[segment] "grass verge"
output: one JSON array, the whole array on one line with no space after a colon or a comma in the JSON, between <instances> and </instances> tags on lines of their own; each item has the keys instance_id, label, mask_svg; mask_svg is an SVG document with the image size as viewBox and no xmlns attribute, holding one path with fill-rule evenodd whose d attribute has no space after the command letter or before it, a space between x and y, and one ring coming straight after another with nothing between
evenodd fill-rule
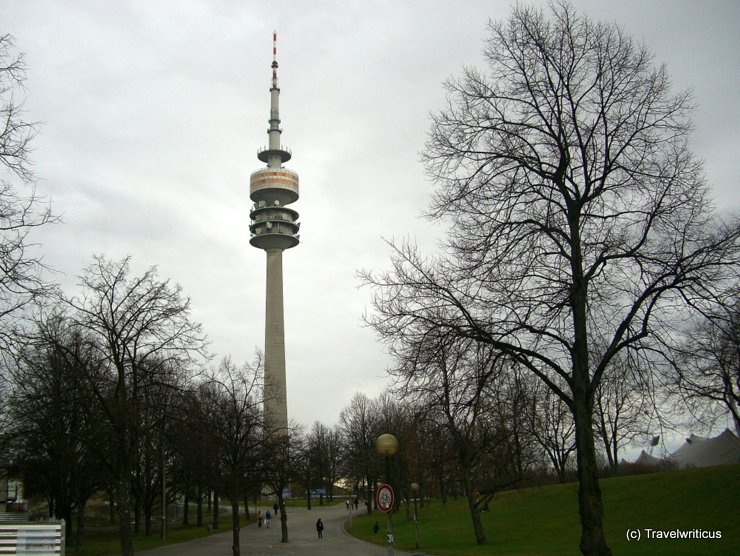
<instances>
[{"instance_id":1,"label":"grass verge","mask_svg":"<svg viewBox=\"0 0 740 556\"><path fill-rule=\"evenodd\" d=\"M603 479L601 485L604 498L607 542L615 554L638 555L700 554L713 555L740 554L740 464L736 465ZM475 544L471 520L464 499L449 500L445 507L438 501L432 501L419 508L420 552L444 556L509 555L577 555L580 532L577 502L577 484L565 484L503 492L496 495L490 506L491 512L481 514L488 543L482 547ZM377 544L385 544L385 514L375 512L370 516L354 517L351 534ZM394 515L395 547L404 550L415 551L415 530L413 520L407 519L405 507ZM648 528L654 531L691 531L721 532L721 539L701 539L649 538ZM627 541L628 531L638 531L642 539ZM377 535L371 532L376 520L381 527Z\"/></svg>"}]
</instances>

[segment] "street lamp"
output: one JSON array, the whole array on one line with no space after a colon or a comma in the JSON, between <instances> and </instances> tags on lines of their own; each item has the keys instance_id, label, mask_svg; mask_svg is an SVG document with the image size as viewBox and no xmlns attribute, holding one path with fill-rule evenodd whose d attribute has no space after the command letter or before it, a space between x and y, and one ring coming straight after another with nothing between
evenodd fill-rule
<instances>
[{"instance_id":1,"label":"street lamp","mask_svg":"<svg viewBox=\"0 0 740 556\"><path fill-rule=\"evenodd\" d=\"M376 452L384 457L385 461L385 479L387 484L390 485L390 457L396 454L398 447L398 440L391 434L386 433L379 436L376 440ZM387 532L388 554L393 556L394 552L394 543L392 517L393 508L391 507L387 512Z\"/></svg>"},{"instance_id":2,"label":"street lamp","mask_svg":"<svg viewBox=\"0 0 740 556\"><path fill-rule=\"evenodd\" d=\"M415 532L416 536L415 541L415 546L417 550L419 547L419 526L417 510L417 498L419 491L419 484L415 482L410 484L410 488L414 495L414 512Z\"/></svg>"}]
</instances>

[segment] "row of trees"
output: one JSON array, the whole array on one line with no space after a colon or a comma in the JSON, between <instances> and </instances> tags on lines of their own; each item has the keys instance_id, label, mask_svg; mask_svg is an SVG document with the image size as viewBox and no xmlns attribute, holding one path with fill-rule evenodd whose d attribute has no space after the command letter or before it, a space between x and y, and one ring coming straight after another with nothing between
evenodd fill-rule
<instances>
[{"instance_id":1,"label":"row of trees","mask_svg":"<svg viewBox=\"0 0 740 556\"><path fill-rule=\"evenodd\" d=\"M207 340L199 325L190 319L190 306L179 286L158 277L155 267L136 277L131 274L129 258L114 262L98 256L81 276L81 294L74 297L52 296L23 336L18 337L2 372L8 389L2 411L6 424L0 436L4 453L24 477L27 495L46 498L50 515L67 520L68 538L81 542L87 503L96 492L107 492L119 529L122 554L133 554L131 522L151 533L156 509L163 511L171 500L183 498L186 523L191 499L198 505L198 525L203 521L202 503L206 497L213 509L214 526L218 526L219 496L228 500L233 510L234 554L239 554L239 503L273 483L274 457L281 445L263 428L262 360L238 366L226 357L217 368L208 368ZM78 527L73 537L73 516ZM162 513L162 533L167 524Z\"/></svg>"},{"instance_id":2,"label":"row of trees","mask_svg":"<svg viewBox=\"0 0 740 556\"><path fill-rule=\"evenodd\" d=\"M420 483L424 496L442 499L463 494L467 500L477 543L487 542L480 517L498 490L542 481L571 479L576 426L567 406L521 367L489 346L467 339L435 338L411 367L396 369L400 387L373 400L359 392L342 411L336 427L316 422L308 431L294 425L285 445L282 437L270 438L264 429L260 357L239 367L227 357L209 371L182 358L131 365L140 371L124 380L128 392L125 416L118 405L120 384L115 370L94 335L85 334L78 321L57 307L38 320L36 333L29 336L11 372L14 387L5 409L10 422L1 439L25 478L28 494L47 500L50 515L66 519L69 537L80 548L87 502L97 493L106 492L117 512L122 546L131 541L128 523L150 535L156 518L169 503L181 505L183 524L191 524L190 505L196 505L196 525L204 525L204 504L209 504L212 527L218 527L220 499L227 501L232 510L233 554L239 554L240 502L249 517L249 502L265 495L278 499L277 488L290 487L294 496L305 496L310 509L313 489L322 489L331 500L335 485L343 484L355 498L369 501L383 476L382 463L375 451L375 439L387 431L399 438L400 451L392 461L391 481L401 500L410 498L410 483ZM603 441L602 453L614 458L605 466L616 472L617 452L629 439L647 434L642 396L632 396L627 377L599 395L593 426ZM91 271L120 276L128 261L104 264L100 259ZM108 330L107 337L128 337L139 347L147 342L130 330ZM145 280L102 280L141 288ZM147 298L122 291L104 298ZM130 311L110 317L109 322L127 322ZM281 525L287 542L287 514L283 506ZM130 465L128 481L120 481L120 468ZM152 317L156 311L142 309L139 313ZM127 437L125 451L119 444Z\"/></svg>"},{"instance_id":3,"label":"row of trees","mask_svg":"<svg viewBox=\"0 0 740 556\"><path fill-rule=\"evenodd\" d=\"M53 513L70 521L72 509L77 508L78 526L83 524L85 503L103 484L111 494L118 520L123 554L132 553L130 528L133 496L146 513L149 527L153 499L157 496L152 490L164 454L159 453L167 415L172 411L173 393L181 390L195 361L206 354L206 339L199 326L189 319L190 307L179 286L158 278L154 267L140 276L131 277L128 258L114 263L98 256L81 277L82 294L75 297L54 296L14 348L14 362L6 364L5 374L10 380L11 390L6 408L8 425L3 435L6 454L12 454L28 476L28 487L38 486L47 496Z\"/></svg>"},{"instance_id":4,"label":"row of trees","mask_svg":"<svg viewBox=\"0 0 740 556\"><path fill-rule=\"evenodd\" d=\"M330 427L316 421L308 431L294 425L288 438L270 437L263 424L262 358L239 366L226 357L216 368L206 369L202 359L193 361L193 355L206 348L199 328L187 320L187 304L167 282L158 280L153 269L138 277L129 277L128 260L113 263L99 257L83 276L83 296L59 301L37 319L35 330L17 350L16 364L6 369L14 386L5 406L9 425L1 437L6 450L25 479L28 495L47 500L50 514L66 520L69 538L80 548L87 504L96 493L107 492L120 529L122 552L132 551L130 523L150 535L156 518L169 503L183 506L182 523L191 523L190 503L197 505L196 525L204 525L203 505L207 500L212 510L212 527L218 527L220 499L227 501L232 510L233 554L239 554L240 502L249 517L249 502L265 495L280 500L283 538L287 542L287 515L282 500L282 488L289 485L295 496L306 496L309 509L313 489L322 489L331 500L335 484L344 483L354 497L370 501L382 474L382 462L375 452L375 438L390 431L400 440L400 453L393 459L392 484L408 500L410 483L421 483L425 495L445 498L449 495L466 495L478 542L486 541L479 516L497 490L541 479L554 467L560 480L566 480L575 443L573 423L565 409L534 381L490 349L471 342L450 342L427 354L413 377L404 381L405 400L388 393L375 400L358 393L341 412L338 426Z\"/></svg>"}]
</instances>

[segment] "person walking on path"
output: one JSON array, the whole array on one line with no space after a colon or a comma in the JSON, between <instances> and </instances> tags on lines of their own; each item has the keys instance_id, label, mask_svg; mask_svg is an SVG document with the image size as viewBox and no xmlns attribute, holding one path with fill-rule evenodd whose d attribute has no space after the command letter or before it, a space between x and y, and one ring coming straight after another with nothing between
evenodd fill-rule
<instances>
[{"instance_id":1,"label":"person walking on path","mask_svg":"<svg viewBox=\"0 0 740 556\"><path fill-rule=\"evenodd\" d=\"M319 539L323 538L323 533L324 525L321 519L322 518L319 518L316 523L316 528L318 536Z\"/></svg>"},{"instance_id":2,"label":"person walking on path","mask_svg":"<svg viewBox=\"0 0 740 556\"><path fill-rule=\"evenodd\" d=\"M269 528L272 517L272 512L271 514L270 510L267 510L265 516L265 522L266 528Z\"/></svg>"}]
</instances>

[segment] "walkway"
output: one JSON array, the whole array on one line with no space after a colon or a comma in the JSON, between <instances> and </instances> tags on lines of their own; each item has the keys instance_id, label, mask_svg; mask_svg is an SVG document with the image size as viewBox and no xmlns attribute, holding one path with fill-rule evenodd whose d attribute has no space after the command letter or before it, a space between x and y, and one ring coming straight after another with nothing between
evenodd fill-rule
<instances>
[{"instance_id":1,"label":"walkway","mask_svg":"<svg viewBox=\"0 0 740 556\"><path fill-rule=\"evenodd\" d=\"M278 518L273 520L270 528L259 528L253 522L242 528L240 532L241 555L248 556L298 555L305 556L349 555L354 556L387 556L387 548L374 545L355 539L344 532L341 526L347 518L347 512L343 504L331 506L316 506L310 511L304 508L288 508L288 519L289 543L280 543L280 524ZM196 540L138 552L145 556L231 556L231 530L227 532L216 534ZM322 540L317 538L315 524L318 517L323 520L325 527ZM396 555L408 555L409 553L395 550ZM261 508L264 514L267 508Z\"/></svg>"}]
</instances>

